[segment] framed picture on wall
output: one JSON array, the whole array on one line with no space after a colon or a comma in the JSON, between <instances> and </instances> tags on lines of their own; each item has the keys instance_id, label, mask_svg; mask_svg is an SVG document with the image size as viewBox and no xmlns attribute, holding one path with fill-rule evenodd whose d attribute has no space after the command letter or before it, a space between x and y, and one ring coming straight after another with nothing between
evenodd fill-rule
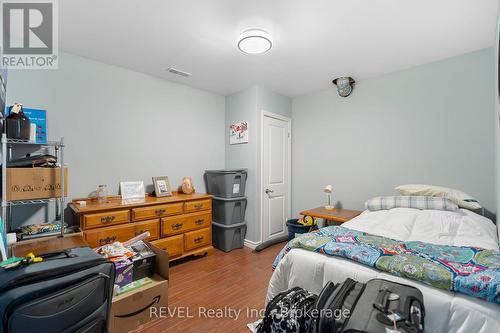
<instances>
[{"instance_id":1,"label":"framed picture on wall","mask_svg":"<svg viewBox=\"0 0 500 333\"><path fill-rule=\"evenodd\" d=\"M248 122L241 122L235 123L229 126L229 139L230 145L249 143Z\"/></svg>"},{"instance_id":2,"label":"framed picture on wall","mask_svg":"<svg viewBox=\"0 0 500 333\"><path fill-rule=\"evenodd\" d=\"M168 177L164 176L160 176L162 177L154 177L152 178L155 192L155 196L157 197L172 196L171 189Z\"/></svg>"}]
</instances>

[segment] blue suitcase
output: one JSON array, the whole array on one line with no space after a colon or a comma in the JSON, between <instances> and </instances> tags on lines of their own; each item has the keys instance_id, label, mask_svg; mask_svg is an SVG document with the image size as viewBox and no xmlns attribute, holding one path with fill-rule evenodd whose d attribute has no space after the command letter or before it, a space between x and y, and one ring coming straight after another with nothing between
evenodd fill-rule
<instances>
[{"instance_id":1,"label":"blue suitcase","mask_svg":"<svg viewBox=\"0 0 500 333\"><path fill-rule=\"evenodd\" d=\"M32 264L11 269L0 269L0 316L1 320L0 333L58 332L108 332L108 319L112 296L115 271L115 266L88 247L78 247L54 254L46 255L43 262Z\"/></svg>"}]
</instances>

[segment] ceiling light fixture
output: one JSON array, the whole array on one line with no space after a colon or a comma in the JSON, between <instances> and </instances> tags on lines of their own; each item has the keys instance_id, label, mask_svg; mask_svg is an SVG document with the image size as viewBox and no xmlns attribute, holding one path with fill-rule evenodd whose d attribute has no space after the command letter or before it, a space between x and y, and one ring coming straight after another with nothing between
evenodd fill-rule
<instances>
[{"instance_id":1,"label":"ceiling light fixture","mask_svg":"<svg viewBox=\"0 0 500 333\"><path fill-rule=\"evenodd\" d=\"M243 52L249 54L261 54L266 52L270 50L273 43L271 35L265 31L260 29L249 29L240 34L238 41L238 48Z\"/></svg>"}]
</instances>

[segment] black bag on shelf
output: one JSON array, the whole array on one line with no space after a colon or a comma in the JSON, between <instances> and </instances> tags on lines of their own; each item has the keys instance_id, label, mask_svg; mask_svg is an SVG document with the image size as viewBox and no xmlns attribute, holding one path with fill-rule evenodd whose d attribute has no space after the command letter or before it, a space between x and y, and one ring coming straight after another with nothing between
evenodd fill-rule
<instances>
[{"instance_id":1,"label":"black bag on shelf","mask_svg":"<svg viewBox=\"0 0 500 333\"><path fill-rule=\"evenodd\" d=\"M88 247L79 247L61 252L45 255L42 262L8 269L0 268L0 333L21 332L25 333L34 332L107 332L109 312L112 296L115 271L115 266Z\"/></svg>"},{"instance_id":2,"label":"black bag on shelf","mask_svg":"<svg viewBox=\"0 0 500 333\"><path fill-rule=\"evenodd\" d=\"M57 167L57 159L55 156L46 154L44 155L34 155L32 156L28 154L26 157L11 160L7 161L7 167L12 168L17 168L40 167L44 167L53 168Z\"/></svg>"},{"instance_id":3,"label":"black bag on shelf","mask_svg":"<svg viewBox=\"0 0 500 333\"><path fill-rule=\"evenodd\" d=\"M12 139L30 140L30 131L31 123L28 117L24 114L23 109L21 105L17 103L12 106L9 109L10 114L6 117L5 122L5 127L7 138Z\"/></svg>"},{"instance_id":4,"label":"black bag on shelf","mask_svg":"<svg viewBox=\"0 0 500 333\"><path fill-rule=\"evenodd\" d=\"M348 278L341 285L330 282L324 287L311 311L318 314L312 321L310 332L319 333L354 332L386 333L386 329L392 329L396 326L399 331L411 333L424 333L424 322L425 312L422 294L418 288L382 279L373 279L364 284Z\"/></svg>"}]
</instances>

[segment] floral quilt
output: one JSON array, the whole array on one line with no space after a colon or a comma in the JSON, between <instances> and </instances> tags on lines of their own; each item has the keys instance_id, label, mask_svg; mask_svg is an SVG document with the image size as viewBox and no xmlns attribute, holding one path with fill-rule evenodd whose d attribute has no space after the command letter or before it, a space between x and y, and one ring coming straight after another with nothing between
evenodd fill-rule
<instances>
[{"instance_id":1,"label":"floral quilt","mask_svg":"<svg viewBox=\"0 0 500 333\"><path fill-rule=\"evenodd\" d=\"M377 269L401 277L418 281L438 288L465 294L492 302L500 304L500 252L472 247L445 246L426 243L418 241L399 241L338 226L330 226L314 232L301 235L290 241L280 252L273 263L273 270L281 260L292 248L299 248L332 256L342 257Z\"/></svg>"}]
</instances>

